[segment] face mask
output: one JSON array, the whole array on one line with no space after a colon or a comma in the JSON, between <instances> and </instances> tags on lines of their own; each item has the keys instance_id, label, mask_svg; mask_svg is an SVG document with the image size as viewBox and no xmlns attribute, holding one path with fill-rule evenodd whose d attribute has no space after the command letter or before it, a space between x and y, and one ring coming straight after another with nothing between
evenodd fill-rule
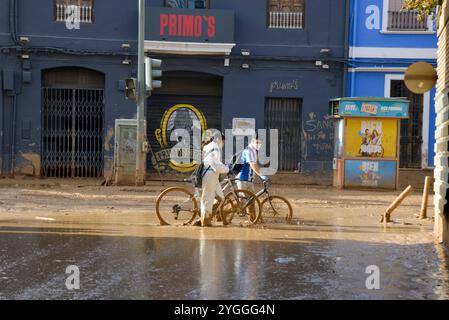
<instances>
[{"instance_id":1,"label":"face mask","mask_svg":"<svg viewBox=\"0 0 449 320\"><path fill-rule=\"evenodd\" d=\"M258 151L261 149L262 145L261 143L257 143L253 145L254 149Z\"/></svg>"}]
</instances>

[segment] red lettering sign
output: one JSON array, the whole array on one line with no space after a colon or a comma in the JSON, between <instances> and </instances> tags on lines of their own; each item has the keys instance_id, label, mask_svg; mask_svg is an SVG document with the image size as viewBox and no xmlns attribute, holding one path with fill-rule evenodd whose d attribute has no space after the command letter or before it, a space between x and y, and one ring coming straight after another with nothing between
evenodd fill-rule
<instances>
[{"instance_id":1,"label":"red lettering sign","mask_svg":"<svg viewBox=\"0 0 449 320\"><path fill-rule=\"evenodd\" d=\"M216 21L214 16L210 16L208 19L208 37L211 38L215 37L215 32L216 34L215 27L215 23Z\"/></svg>"},{"instance_id":2,"label":"red lettering sign","mask_svg":"<svg viewBox=\"0 0 449 320\"><path fill-rule=\"evenodd\" d=\"M182 27L183 15L178 15L177 28L178 26L177 30L177 34L179 34L177 35L182 34Z\"/></svg>"},{"instance_id":3,"label":"red lettering sign","mask_svg":"<svg viewBox=\"0 0 449 320\"><path fill-rule=\"evenodd\" d=\"M195 38L205 37L212 38L216 36L216 18L213 16L187 15L175 14L170 14L160 13L160 36L185 37L197 37Z\"/></svg>"},{"instance_id":4,"label":"red lettering sign","mask_svg":"<svg viewBox=\"0 0 449 320\"><path fill-rule=\"evenodd\" d=\"M203 21L201 16L196 16L195 19L195 26L194 33L195 37L200 37L202 33L202 21Z\"/></svg>"},{"instance_id":5,"label":"red lettering sign","mask_svg":"<svg viewBox=\"0 0 449 320\"><path fill-rule=\"evenodd\" d=\"M191 37L193 36L194 22L194 16L184 16L183 21L183 32L182 36L187 37Z\"/></svg>"},{"instance_id":6,"label":"red lettering sign","mask_svg":"<svg viewBox=\"0 0 449 320\"><path fill-rule=\"evenodd\" d=\"M170 14L169 17L169 35L172 36L176 36L177 34L177 16L174 14Z\"/></svg>"},{"instance_id":7,"label":"red lettering sign","mask_svg":"<svg viewBox=\"0 0 449 320\"><path fill-rule=\"evenodd\" d=\"M165 33L165 29L168 25L168 15L166 14L161 14L160 17L160 34L162 37Z\"/></svg>"}]
</instances>

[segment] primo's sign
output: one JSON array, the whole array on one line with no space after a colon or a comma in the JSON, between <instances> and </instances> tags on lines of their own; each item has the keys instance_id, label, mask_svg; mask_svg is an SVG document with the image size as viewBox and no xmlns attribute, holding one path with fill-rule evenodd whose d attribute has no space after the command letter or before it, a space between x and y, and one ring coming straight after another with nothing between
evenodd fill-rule
<instances>
[{"instance_id":1,"label":"primo's sign","mask_svg":"<svg viewBox=\"0 0 449 320\"><path fill-rule=\"evenodd\" d=\"M146 40L161 41L159 40L172 41L195 42L228 43L234 43L234 12L226 10L205 10L183 9L152 7L146 7L147 21Z\"/></svg>"}]
</instances>

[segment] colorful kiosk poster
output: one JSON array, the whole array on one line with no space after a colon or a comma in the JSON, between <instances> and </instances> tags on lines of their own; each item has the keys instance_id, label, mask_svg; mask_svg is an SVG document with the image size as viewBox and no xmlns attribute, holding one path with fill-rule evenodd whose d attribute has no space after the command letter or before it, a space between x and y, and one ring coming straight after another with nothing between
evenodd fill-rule
<instances>
[{"instance_id":1,"label":"colorful kiosk poster","mask_svg":"<svg viewBox=\"0 0 449 320\"><path fill-rule=\"evenodd\" d=\"M396 189L396 181L397 173L396 168L397 164L396 161L382 161L360 160L346 160L345 167L345 187L362 187L371 188Z\"/></svg>"},{"instance_id":2,"label":"colorful kiosk poster","mask_svg":"<svg viewBox=\"0 0 449 320\"><path fill-rule=\"evenodd\" d=\"M366 119L356 118L348 118L346 122L346 157L358 157L381 158L396 158L397 154L397 148L398 122L394 119L370 118Z\"/></svg>"}]
</instances>

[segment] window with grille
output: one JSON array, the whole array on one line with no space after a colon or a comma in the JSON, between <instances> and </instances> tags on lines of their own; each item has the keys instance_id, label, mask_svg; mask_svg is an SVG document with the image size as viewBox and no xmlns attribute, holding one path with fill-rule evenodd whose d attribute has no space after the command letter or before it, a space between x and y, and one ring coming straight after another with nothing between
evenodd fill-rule
<instances>
[{"instance_id":1,"label":"window with grille","mask_svg":"<svg viewBox=\"0 0 449 320\"><path fill-rule=\"evenodd\" d=\"M268 28L273 29L303 29L304 23L304 0L268 0Z\"/></svg>"},{"instance_id":2,"label":"window with grille","mask_svg":"<svg viewBox=\"0 0 449 320\"><path fill-rule=\"evenodd\" d=\"M166 7L175 8L182 8L201 9L205 9L210 8L210 0L167 0L165 1L165 5Z\"/></svg>"},{"instance_id":3,"label":"window with grille","mask_svg":"<svg viewBox=\"0 0 449 320\"><path fill-rule=\"evenodd\" d=\"M400 151L400 168L421 168L422 160L422 153L423 133L422 129L423 123L424 95L420 94L415 94L408 90L403 80L391 80L390 97L404 97L410 101L409 110L409 118L401 120Z\"/></svg>"},{"instance_id":4,"label":"window with grille","mask_svg":"<svg viewBox=\"0 0 449 320\"><path fill-rule=\"evenodd\" d=\"M94 23L94 0L55 0L55 5L54 9L55 21L60 22L65 22L69 19L74 15L78 19L80 23Z\"/></svg>"},{"instance_id":5,"label":"window with grille","mask_svg":"<svg viewBox=\"0 0 449 320\"><path fill-rule=\"evenodd\" d=\"M421 21L418 20L418 11L408 11L402 9L405 0L389 0L388 5L388 20L387 31L428 31L428 18L426 17Z\"/></svg>"}]
</instances>

